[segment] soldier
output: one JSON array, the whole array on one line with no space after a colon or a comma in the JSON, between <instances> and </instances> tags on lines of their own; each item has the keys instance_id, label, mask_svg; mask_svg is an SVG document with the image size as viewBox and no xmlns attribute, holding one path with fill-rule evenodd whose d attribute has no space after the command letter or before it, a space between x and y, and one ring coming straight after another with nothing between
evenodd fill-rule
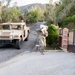
<instances>
[{"instance_id":1,"label":"soldier","mask_svg":"<svg viewBox=\"0 0 75 75\"><path fill-rule=\"evenodd\" d=\"M46 38L48 35L47 28L45 27L39 27L41 28L37 30L37 41L40 47L39 49L40 49L41 54L43 54L44 50L44 49L46 46Z\"/></svg>"}]
</instances>

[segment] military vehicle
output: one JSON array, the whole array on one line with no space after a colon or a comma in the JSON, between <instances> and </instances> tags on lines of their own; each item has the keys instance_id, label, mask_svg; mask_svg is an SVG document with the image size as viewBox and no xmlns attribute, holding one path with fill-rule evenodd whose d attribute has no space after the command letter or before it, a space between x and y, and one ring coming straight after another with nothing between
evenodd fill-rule
<instances>
[{"instance_id":1,"label":"military vehicle","mask_svg":"<svg viewBox=\"0 0 75 75\"><path fill-rule=\"evenodd\" d=\"M28 41L29 34L30 30L29 27L27 27L25 22L21 23L0 23L0 46L7 44L9 44L16 45L14 46L18 49L22 48L20 46L21 42L26 41Z\"/></svg>"}]
</instances>

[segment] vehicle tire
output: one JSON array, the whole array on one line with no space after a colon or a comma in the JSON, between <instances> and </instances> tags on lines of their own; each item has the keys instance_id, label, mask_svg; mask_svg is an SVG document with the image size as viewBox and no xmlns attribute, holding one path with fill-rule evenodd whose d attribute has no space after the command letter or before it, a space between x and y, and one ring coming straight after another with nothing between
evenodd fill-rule
<instances>
[{"instance_id":1,"label":"vehicle tire","mask_svg":"<svg viewBox=\"0 0 75 75\"><path fill-rule=\"evenodd\" d=\"M29 35L29 31L27 37L25 40L26 41L28 41Z\"/></svg>"},{"instance_id":2,"label":"vehicle tire","mask_svg":"<svg viewBox=\"0 0 75 75\"><path fill-rule=\"evenodd\" d=\"M19 49L20 49L20 40L16 40L16 48Z\"/></svg>"}]
</instances>

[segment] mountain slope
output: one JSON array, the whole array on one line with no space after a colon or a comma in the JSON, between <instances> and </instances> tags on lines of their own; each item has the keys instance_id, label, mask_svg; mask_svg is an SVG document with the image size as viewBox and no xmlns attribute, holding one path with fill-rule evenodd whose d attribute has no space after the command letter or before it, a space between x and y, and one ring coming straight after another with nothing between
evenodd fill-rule
<instances>
[{"instance_id":1,"label":"mountain slope","mask_svg":"<svg viewBox=\"0 0 75 75\"><path fill-rule=\"evenodd\" d=\"M23 13L27 10L31 9L33 7L38 7L38 6L42 8L43 9L45 9L46 5L47 4L36 3L35 4L31 4L23 6L18 7L20 12Z\"/></svg>"}]
</instances>

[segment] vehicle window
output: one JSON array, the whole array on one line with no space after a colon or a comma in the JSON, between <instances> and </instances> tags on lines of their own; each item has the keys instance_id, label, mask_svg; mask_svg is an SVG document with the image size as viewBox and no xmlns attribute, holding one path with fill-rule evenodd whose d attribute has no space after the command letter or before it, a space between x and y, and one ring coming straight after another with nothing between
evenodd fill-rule
<instances>
[{"instance_id":1,"label":"vehicle window","mask_svg":"<svg viewBox=\"0 0 75 75\"><path fill-rule=\"evenodd\" d=\"M10 30L10 25L0 25L0 29L6 30Z\"/></svg>"},{"instance_id":2,"label":"vehicle window","mask_svg":"<svg viewBox=\"0 0 75 75\"><path fill-rule=\"evenodd\" d=\"M13 30L21 30L22 29L21 25L12 25L11 28Z\"/></svg>"}]
</instances>

